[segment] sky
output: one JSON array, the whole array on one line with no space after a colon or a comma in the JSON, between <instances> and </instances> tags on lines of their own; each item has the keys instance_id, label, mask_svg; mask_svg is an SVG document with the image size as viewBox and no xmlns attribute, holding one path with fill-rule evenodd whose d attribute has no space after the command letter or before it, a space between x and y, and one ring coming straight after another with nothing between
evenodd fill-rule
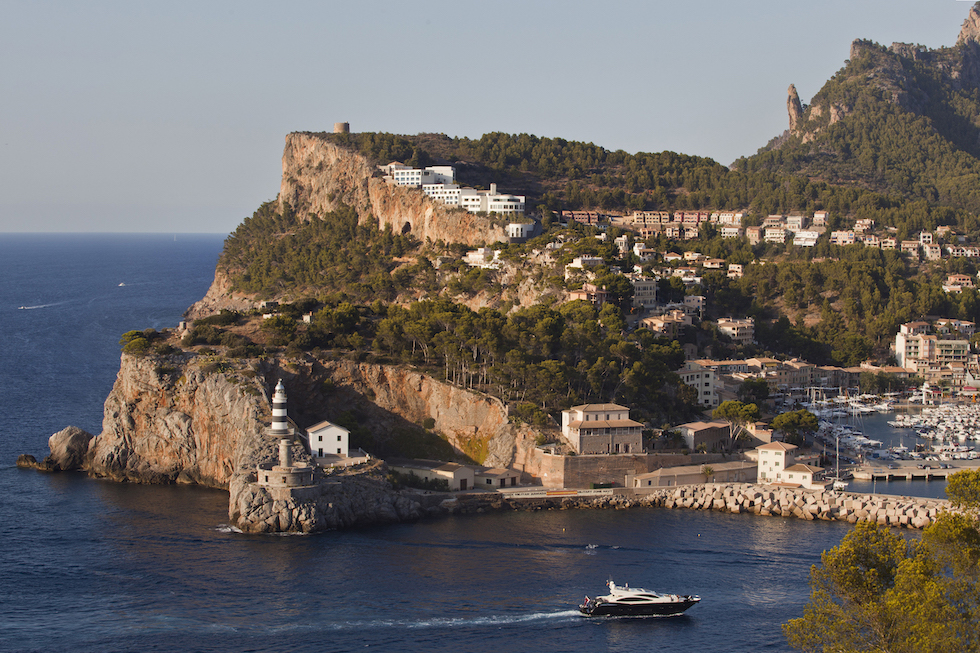
<instances>
[{"instance_id":1,"label":"sky","mask_svg":"<svg viewBox=\"0 0 980 653\"><path fill-rule=\"evenodd\" d=\"M385 0L237 2L133 2L1 0L0 15L0 232L95 232L228 233L279 190L284 137L292 131L330 131L334 122L349 121L351 130L411 134L430 132L473 138L495 131L565 138L632 153L670 151L709 157L726 165L757 150L787 128L786 94L793 82L805 104L845 62L854 38L952 47L972 4L961 0L744 0L474 1L389 2Z\"/></svg>"}]
</instances>

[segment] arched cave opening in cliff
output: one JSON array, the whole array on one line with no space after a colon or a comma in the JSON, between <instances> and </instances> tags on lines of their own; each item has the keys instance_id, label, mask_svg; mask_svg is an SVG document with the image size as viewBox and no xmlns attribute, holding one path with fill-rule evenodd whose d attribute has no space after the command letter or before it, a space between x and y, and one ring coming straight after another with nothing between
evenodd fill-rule
<instances>
[{"instance_id":1,"label":"arched cave opening in cliff","mask_svg":"<svg viewBox=\"0 0 980 653\"><path fill-rule=\"evenodd\" d=\"M401 230L401 232L403 235L407 234L411 232L411 224L407 221L406 221L403 226Z\"/></svg>"}]
</instances>

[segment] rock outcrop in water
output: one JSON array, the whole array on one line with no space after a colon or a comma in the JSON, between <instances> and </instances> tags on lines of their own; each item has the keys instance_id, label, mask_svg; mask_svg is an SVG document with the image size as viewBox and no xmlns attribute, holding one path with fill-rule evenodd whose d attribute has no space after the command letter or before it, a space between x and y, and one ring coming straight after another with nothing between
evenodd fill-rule
<instances>
[{"instance_id":1,"label":"rock outcrop in water","mask_svg":"<svg viewBox=\"0 0 980 653\"><path fill-rule=\"evenodd\" d=\"M63 471L70 471L82 469L86 461L89 444L94 435L72 425L50 436L48 441L50 453L43 461L39 462L33 456L25 454L18 457L17 463L18 467L32 468L42 471L58 472Z\"/></svg>"},{"instance_id":2,"label":"rock outcrop in water","mask_svg":"<svg viewBox=\"0 0 980 653\"><path fill-rule=\"evenodd\" d=\"M415 521L426 514L414 493L394 491L386 478L386 468L383 462L374 461L368 469L357 469L355 473L324 476L318 470L316 485L308 487L290 489L262 487L247 475L236 476L230 488L229 519L244 532L265 533L288 532L318 532L371 524Z\"/></svg>"}]
</instances>

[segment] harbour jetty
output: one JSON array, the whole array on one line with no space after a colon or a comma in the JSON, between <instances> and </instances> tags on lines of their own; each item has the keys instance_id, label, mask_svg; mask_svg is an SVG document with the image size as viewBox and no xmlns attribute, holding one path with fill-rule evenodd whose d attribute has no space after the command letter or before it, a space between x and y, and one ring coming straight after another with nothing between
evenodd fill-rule
<instances>
[{"instance_id":1,"label":"harbour jetty","mask_svg":"<svg viewBox=\"0 0 980 653\"><path fill-rule=\"evenodd\" d=\"M715 510L737 514L746 513L768 516L792 517L807 520L845 521L849 523L870 522L898 527L921 529L933 524L939 513L949 508L948 500L915 497L818 491L743 483L721 484L714 483L644 490L621 489L589 490L581 493L570 491L561 494L549 493L539 497L502 494L482 499L460 496L454 507L458 512L484 512L490 509L540 510L545 509L626 509L636 507L659 507L673 509Z\"/></svg>"},{"instance_id":2,"label":"harbour jetty","mask_svg":"<svg viewBox=\"0 0 980 653\"><path fill-rule=\"evenodd\" d=\"M853 479L872 481L924 480L928 481L937 480L945 481L948 476L971 467L949 468L921 468L905 465L892 468L886 468L879 466L863 466L852 469Z\"/></svg>"}]
</instances>

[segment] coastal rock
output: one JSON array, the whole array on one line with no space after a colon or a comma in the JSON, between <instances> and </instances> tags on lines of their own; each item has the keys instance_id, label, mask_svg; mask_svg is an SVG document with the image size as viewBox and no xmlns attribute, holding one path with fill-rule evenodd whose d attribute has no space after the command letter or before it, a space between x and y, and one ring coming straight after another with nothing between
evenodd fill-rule
<instances>
[{"instance_id":1,"label":"coastal rock","mask_svg":"<svg viewBox=\"0 0 980 653\"><path fill-rule=\"evenodd\" d=\"M301 488L271 488L258 485L252 478L236 477L230 489L232 500L229 506L229 518L242 532L257 533L296 532L312 533L371 524L414 521L432 512L410 493L394 491L385 478L387 469L382 462L376 461L369 467L354 474L322 476L318 471L315 485Z\"/></svg>"},{"instance_id":2,"label":"coastal rock","mask_svg":"<svg viewBox=\"0 0 980 653\"><path fill-rule=\"evenodd\" d=\"M85 467L91 474L116 480L146 483L190 483L226 489L235 469L253 468L264 446L260 436L263 425L260 418L268 409L268 401L262 396L266 390L254 380L237 379L222 373L206 371L194 357L166 361L173 371L165 372L161 361L152 357L142 358L123 354L115 385L105 403L102 433L90 441Z\"/></svg>"},{"instance_id":3,"label":"coastal rock","mask_svg":"<svg viewBox=\"0 0 980 653\"><path fill-rule=\"evenodd\" d=\"M33 455L27 454L20 454L16 461L16 466L20 468L29 469L36 469L42 471L51 471L44 466L43 463L39 463Z\"/></svg>"},{"instance_id":4,"label":"coastal rock","mask_svg":"<svg viewBox=\"0 0 980 653\"><path fill-rule=\"evenodd\" d=\"M321 362L324 374L336 389L332 401L348 407L358 398L369 397L373 428L380 430L396 426L391 421L392 415L417 425L430 418L433 424L432 429L445 437L455 450L467 455L478 463L493 467L510 467L514 461L518 440L525 430L509 423L507 407L497 398L458 387L406 367L373 364L340 359ZM521 437L522 446L533 446L533 437Z\"/></svg>"},{"instance_id":5,"label":"coastal rock","mask_svg":"<svg viewBox=\"0 0 980 653\"><path fill-rule=\"evenodd\" d=\"M53 471L65 471L81 469L84 465L90 442L95 436L75 426L70 426L50 436L48 441L50 453L45 462L50 461Z\"/></svg>"}]
</instances>

